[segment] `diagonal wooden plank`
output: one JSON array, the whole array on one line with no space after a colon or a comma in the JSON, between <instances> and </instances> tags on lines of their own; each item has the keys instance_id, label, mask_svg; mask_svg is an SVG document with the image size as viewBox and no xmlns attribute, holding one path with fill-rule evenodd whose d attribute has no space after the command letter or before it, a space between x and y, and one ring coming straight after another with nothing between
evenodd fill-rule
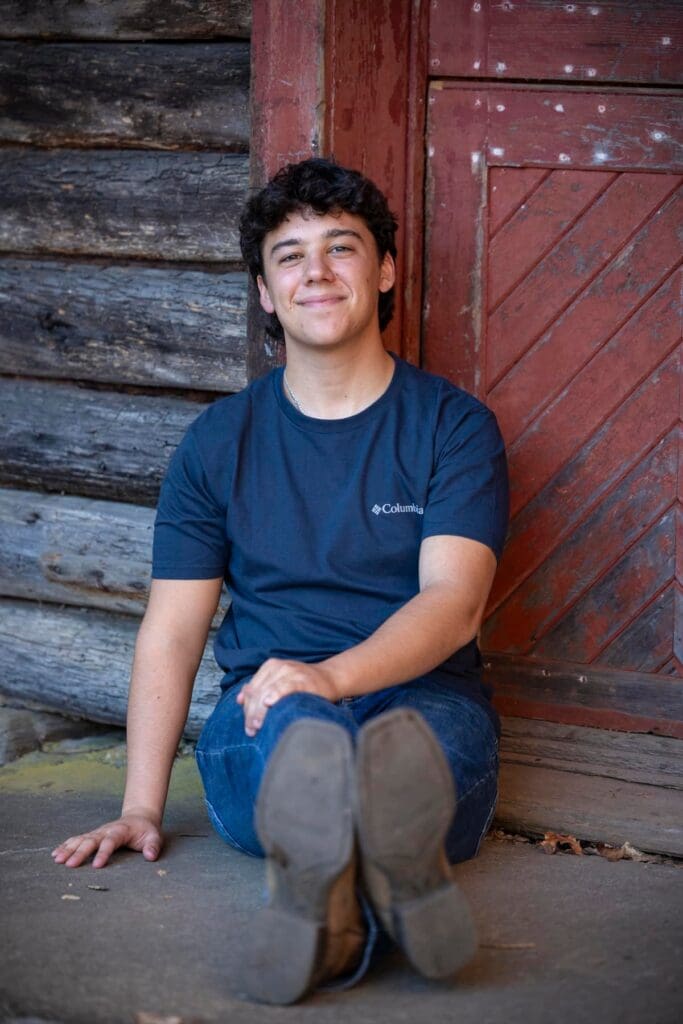
<instances>
[{"instance_id":1,"label":"diagonal wooden plank","mask_svg":"<svg viewBox=\"0 0 683 1024\"><path fill-rule=\"evenodd\" d=\"M508 441L508 454L512 479L512 507L515 511L528 501L586 443L601 424L656 367L675 349L680 339L676 313L679 275L675 274L578 373L571 382L515 442ZM492 409L498 414L497 402L491 402Z\"/></svg>"},{"instance_id":2,"label":"diagonal wooden plank","mask_svg":"<svg viewBox=\"0 0 683 1024\"><path fill-rule=\"evenodd\" d=\"M486 622L482 639L486 649L510 652L528 652L539 637L603 574L638 537L670 507L676 488L678 465L678 438L673 431L640 462L600 504L515 591Z\"/></svg>"},{"instance_id":3,"label":"diagonal wooden plank","mask_svg":"<svg viewBox=\"0 0 683 1024\"><path fill-rule=\"evenodd\" d=\"M492 240L488 251L488 307L490 314L509 291L527 275L531 270L558 242L567 229L581 216L616 177L615 173L568 170L554 170L530 196L526 198Z\"/></svg>"},{"instance_id":4,"label":"diagonal wooden plank","mask_svg":"<svg viewBox=\"0 0 683 1024\"><path fill-rule=\"evenodd\" d=\"M681 179L672 176L645 172L621 174L590 208L559 244L505 300L488 320L486 351L486 377L488 390L492 389L498 382L556 319L558 315L623 248L631 237L665 200Z\"/></svg>"},{"instance_id":5,"label":"diagonal wooden plank","mask_svg":"<svg viewBox=\"0 0 683 1024\"><path fill-rule=\"evenodd\" d=\"M489 237L492 238L500 228L514 213L517 209L535 190L538 186L551 172L547 169L504 167L495 167L490 170L489 185Z\"/></svg>"},{"instance_id":6,"label":"diagonal wooden plank","mask_svg":"<svg viewBox=\"0 0 683 1024\"><path fill-rule=\"evenodd\" d=\"M629 624L601 653L594 663L635 671L658 672L672 657L675 604L675 585L668 587Z\"/></svg>"},{"instance_id":7,"label":"diagonal wooden plank","mask_svg":"<svg viewBox=\"0 0 683 1024\"><path fill-rule=\"evenodd\" d=\"M675 546L675 511L671 508L571 609L554 628L535 645L533 652L535 657L574 661L583 663L592 662L626 622L630 621L672 578Z\"/></svg>"},{"instance_id":8,"label":"diagonal wooden plank","mask_svg":"<svg viewBox=\"0 0 683 1024\"><path fill-rule=\"evenodd\" d=\"M666 202L615 258L523 357L490 395L489 400L499 412L507 442L512 444L554 398L561 395L575 375L628 320L680 263L682 245L681 218L683 211L683 192L679 191ZM675 308L672 319L678 320Z\"/></svg>"},{"instance_id":9,"label":"diagonal wooden plank","mask_svg":"<svg viewBox=\"0 0 683 1024\"><path fill-rule=\"evenodd\" d=\"M679 358L675 353L647 379L635 391L605 422L569 466L565 465L512 520L508 539L494 582L489 608L492 612L522 580L539 565L574 527L639 459L675 425L675 412L680 384Z\"/></svg>"}]
</instances>

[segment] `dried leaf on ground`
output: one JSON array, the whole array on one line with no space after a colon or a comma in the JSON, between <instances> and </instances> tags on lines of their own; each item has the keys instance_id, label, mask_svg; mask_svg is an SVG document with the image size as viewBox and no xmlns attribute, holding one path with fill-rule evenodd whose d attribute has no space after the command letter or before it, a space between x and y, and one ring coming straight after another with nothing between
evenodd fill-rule
<instances>
[{"instance_id":1,"label":"dried leaf on ground","mask_svg":"<svg viewBox=\"0 0 683 1024\"><path fill-rule=\"evenodd\" d=\"M662 863L661 856L645 853L632 846L627 840L619 847L613 847L608 844L600 843L596 843L596 850L598 854L609 861L616 861L624 859L640 862Z\"/></svg>"},{"instance_id":2,"label":"dried leaf on ground","mask_svg":"<svg viewBox=\"0 0 683 1024\"><path fill-rule=\"evenodd\" d=\"M486 838L493 841L498 841L530 844L530 840L528 837L515 833L508 832L503 829L496 828L489 831Z\"/></svg>"},{"instance_id":3,"label":"dried leaf on ground","mask_svg":"<svg viewBox=\"0 0 683 1024\"><path fill-rule=\"evenodd\" d=\"M88 884L87 887L90 890L98 891L107 892L109 891L108 887L100 885L92 884Z\"/></svg>"},{"instance_id":4,"label":"dried leaf on ground","mask_svg":"<svg viewBox=\"0 0 683 1024\"><path fill-rule=\"evenodd\" d=\"M63 894L60 898L64 901L78 901L82 898L80 896L72 894Z\"/></svg>"},{"instance_id":5,"label":"dried leaf on ground","mask_svg":"<svg viewBox=\"0 0 683 1024\"><path fill-rule=\"evenodd\" d=\"M539 844L545 853L552 854L556 853L558 848L567 847L576 855L583 855L583 850L579 840L575 837L568 834L563 834L552 832L545 832L543 841Z\"/></svg>"}]
</instances>

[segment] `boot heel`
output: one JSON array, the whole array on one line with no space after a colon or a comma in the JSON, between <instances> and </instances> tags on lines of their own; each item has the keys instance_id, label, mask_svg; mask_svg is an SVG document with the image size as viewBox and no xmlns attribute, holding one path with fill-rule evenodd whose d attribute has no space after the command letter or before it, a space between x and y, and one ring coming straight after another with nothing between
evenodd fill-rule
<instances>
[{"instance_id":1,"label":"boot heel","mask_svg":"<svg viewBox=\"0 0 683 1024\"><path fill-rule=\"evenodd\" d=\"M454 884L427 893L420 897L394 905L393 910L394 925L397 937L406 955L416 970L424 976L432 979L447 978L454 974L474 955L476 948L475 930L467 903L463 895Z\"/></svg>"},{"instance_id":2,"label":"boot heel","mask_svg":"<svg viewBox=\"0 0 683 1024\"><path fill-rule=\"evenodd\" d=\"M274 908L263 908L254 922L248 938L245 952L242 982L246 995L261 1002L286 1005L296 1002L306 993L311 983L313 966L319 959L324 941L324 925Z\"/></svg>"}]
</instances>

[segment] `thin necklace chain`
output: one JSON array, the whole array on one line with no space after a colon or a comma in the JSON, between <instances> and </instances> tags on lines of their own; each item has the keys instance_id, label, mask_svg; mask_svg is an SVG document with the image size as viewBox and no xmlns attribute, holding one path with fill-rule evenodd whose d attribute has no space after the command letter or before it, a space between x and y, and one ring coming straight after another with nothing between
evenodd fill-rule
<instances>
[{"instance_id":1,"label":"thin necklace chain","mask_svg":"<svg viewBox=\"0 0 683 1024\"><path fill-rule=\"evenodd\" d=\"M283 379L285 386L294 405L297 410L304 415L302 408L292 389L286 376L286 370L283 370Z\"/></svg>"}]
</instances>

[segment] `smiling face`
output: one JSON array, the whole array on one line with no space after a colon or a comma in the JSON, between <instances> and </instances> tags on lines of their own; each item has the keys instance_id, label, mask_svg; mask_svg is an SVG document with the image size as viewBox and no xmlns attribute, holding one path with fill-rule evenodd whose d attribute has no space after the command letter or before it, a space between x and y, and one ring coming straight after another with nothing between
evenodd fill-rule
<instances>
[{"instance_id":1,"label":"smiling face","mask_svg":"<svg viewBox=\"0 0 683 1024\"><path fill-rule=\"evenodd\" d=\"M388 252L380 261L375 240L362 218L346 212L319 214L309 210L290 214L276 229L266 235L262 250L264 274L257 279L261 304L266 312L276 314L283 328L287 344L328 348L351 343L381 344L377 308L379 293L389 291L394 283L395 271L393 259Z\"/></svg>"}]
</instances>

